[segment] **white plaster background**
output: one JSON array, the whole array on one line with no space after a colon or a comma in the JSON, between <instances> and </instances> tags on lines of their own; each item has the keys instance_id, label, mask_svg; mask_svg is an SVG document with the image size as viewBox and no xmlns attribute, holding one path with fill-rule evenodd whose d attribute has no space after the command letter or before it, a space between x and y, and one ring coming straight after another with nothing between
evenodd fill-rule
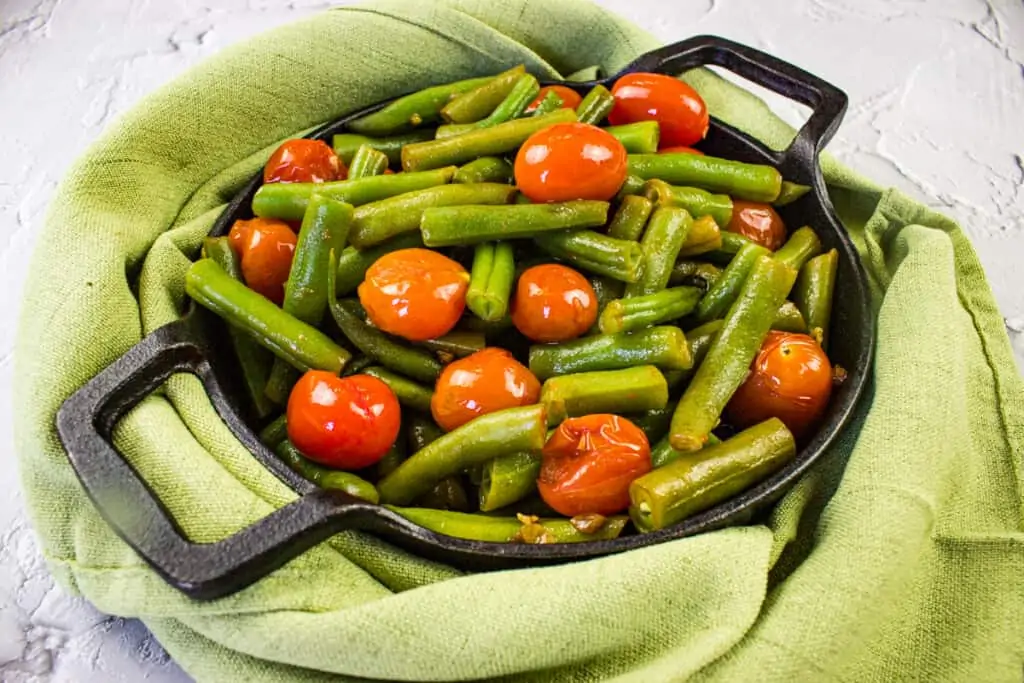
<instances>
[{"instance_id":1,"label":"white plaster background","mask_svg":"<svg viewBox=\"0 0 1024 683\"><path fill-rule=\"evenodd\" d=\"M22 509L11 437L13 326L29 254L39 235L46 205L67 166L102 129L145 94L226 45L338 3L295 0L286 3L269 0L0 0L0 292L0 429L0 682L13 683L106 681L176 683L188 680L139 623L103 616L82 601L67 597L48 577ZM851 166L885 184L894 185L958 219L970 235L989 276L1020 361L1024 363L1024 203L1024 6L1022 0L599 0L602 5L638 23L668 43L694 33L716 33L770 51L839 85L850 95L850 111L830 150ZM790 121L799 121L799 108L782 103L776 109Z\"/></svg>"}]
</instances>

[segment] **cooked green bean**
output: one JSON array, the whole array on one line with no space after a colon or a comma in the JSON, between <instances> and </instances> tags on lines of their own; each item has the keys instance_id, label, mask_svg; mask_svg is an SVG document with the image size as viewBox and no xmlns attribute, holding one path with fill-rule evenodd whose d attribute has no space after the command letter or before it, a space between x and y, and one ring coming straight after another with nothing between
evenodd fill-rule
<instances>
[{"instance_id":1,"label":"cooked green bean","mask_svg":"<svg viewBox=\"0 0 1024 683\"><path fill-rule=\"evenodd\" d=\"M739 493L780 469L796 455L796 446L793 436L780 420L772 418L741 432L721 443L696 452L681 453L668 463L633 481L629 488L631 502L630 515L639 530L646 532L664 528L705 510Z\"/></svg>"},{"instance_id":2,"label":"cooked green bean","mask_svg":"<svg viewBox=\"0 0 1024 683\"><path fill-rule=\"evenodd\" d=\"M671 444L676 450L687 451L697 450L702 447L729 399L747 376L750 364L768 332L780 306L786 298L796 279L796 271L785 263L768 256L762 256L755 263L737 298L725 317L722 329L716 337L682 397L673 418L671 433Z\"/></svg>"},{"instance_id":3,"label":"cooked green bean","mask_svg":"<svg viewBox=\"0 0 1024 683\"><path fill-rule=\"evenodd\" d=\"M622 200L609 226L607 234L613 238L635 241L639 241L646 226L653 209L653 203L645 197L637 195L627 195Z\"/></svg>"},{"instance_id":4,"label":"cooked green bean","mask_svg":"<svg viewBox=\"0 0 1024 683\"><path fill-rule=\"evenodd\" d=\"M581 373L554 377L546 380L542 386L540 401L547 408L549 424L555 425L570 417L575 417L595 413L609 413L624 414L641 412L665 407L668 401L668 390L665 378L656 367L648 365L624 369Z\"/></svg>"},{"instance_id":5,"label":"cooked green bean","mask_svg":"<svg viewBox=\"0 0 1024 683\"><path fill-rule=\"evenodd\" d=\"M259 433L258 437L261 442L272 449L282 441L287 438L287 423L285 414L282 414L266 425Z\"/></svg>"},{"instance_id":6,"label":"cooked green bean","mask_svg":"<svg viewBox=\"0 0 1024 683\"><path fill-rule=\"evenodd\" d=\"M352 180L367 177L382 175L387 168L389 161L387 155L379 151L368 145L362 145L353 157L348 169L348 179Z\"/></svg>"},{"instance_id":7,"label":"cooked green bean","mask_svg":"<svg viewBox=\"0 0 1024 683\"><path fill-rule=\"evenodd\" d=\"M333 148L336 154L343 163L349 165L359 147L365 145L384 153L387 157L390 165L401 165L401 148L406 145L433 139L435 132L431 129L418 129L411 132L393 136L377 138L351 133L337 134L333 136Z\"/></svg>"},{"instance_id":8,"label":"cooked green bean","mask_svg":"<svg viewBox=\"0 0 1024 683\"><path fill-rule=\"evenodd\" d=\"M671 206L662 206L653 212L640 243L644 253L644 262L642 274L636 282L628 284L625 289L624 297L628 298L653 294L664 289L668 284L675 261L692 228L693 221L690 215L685 209Z\"/></svg>"},{"instance_id":9,"label":"cooked green bean","mask_svg":"<svg viewBox=\"0 0 1024 683\"><path fill-rule=\"evenodd\" d=\"M576 109L576 115L581 123L596 125L605 119L614 106L615 100L611 93L603 85L596 85L584 97Z\"/></svg>"},{"instance_id":10,"label":"cooked green bean","mask_svg":"<svg viewBox=\"0 0 1024 683\"><path fill-rule=\"evenodd\" d=\"M369 375L381 380L392 390L401 405L425 413L429 413L433 390L417 383L399 374L381 367L372 366L364 369L363 374Z\"/></svg>"},{"instance_id":11,"label":"cooked green bean","mask_svg":"<svg viewBox=\"0 0 1024 683\"><path fill-rule=\"evenodd\" d=\"M659 439L651 448L651 460L652 468L660 468L685 454L672 448L667 435ZM704 447L706 449L722 442L713 433L709 435L708 440Z\"/></svg>"},{"instance_id":12,"label":"cooked green bean","mask_svg":"<svg viewBox=\"0 0 1024 683\"><path fill-rule=\"evenodd\" d=\"M627 196L638 195L642 195L646 180L636 175L628 174L616 197L620 200Z\"/></svg>"},{"instance_id":13,"label":"cooked green bean","mask_svg":"<svg viewBox=\"0 0 1024 683\"><path fill-rule=\"evenodd\" d=\"M493 511L519 501L536 490L536 481L543 460L539 454L530 452L522 452L500 456L485 463L482 468L479 495L479 509L484 512Z\"/></svg>"},{"instance_id":14,"label":"cooked green bean","mask_svg":"<svg viewBox=\"0 0 1024 683\"><path fill-rule=\"evenodd\" d=\"M733 205L731 198L724 194L714 194L698 188L690 187L676 187L657 179L652 179L645 182L643 191L645 196L657 206L676 206L684 208L695 218L706 216L711 216L722 230L727 227L732 217Z\"/></svg>"},{"instance_id":15,"label":"cooked green bean","mask_svg":"<svg viewBox=\"0 0 1024 683\"><path fill-rule=\"evenodd\" d=\"M357 206L402 194L449 183L457 171L455 166L428 171L364 177L359 179L320 183L271 183L262 185L257 191L252 202L253 213L257 216L292 221L302 220L310 198L314 192L330 198Z\"/></svg>"},{"instance_id":16,"label":"cooked green bean","mask_svg":"<svg viewBox=\"0 0 1024 683\"><path fill-rule=\"evenodd\" d=\"M349 123L347 128L356 133L372 136L391 136L439 120L441 110L455 96L472 90L492 80L493 76L464 80L428 88L397 99L380 110Z\"/></svg>"},{"instance_id":17,"label":"cooked green bean","mask_svg":"<svg viewBox=\"0 0 1024 683\"><path fill-rule=\"evenodd\" d=\"M792 233L784 245L774 252L774 259L787 264L798 272L809 259L820 254L822 250L821 242L814 230L805 225Z\"/></svg>"},{"instance_id":18,"label":"cooked green bean","mask_svg":"<svg viewBox=\"0 0 1024 683\"><path fill-rule=\"evenodd\" d=\"M417 452L425 448L446 433L430 418L414 414L409 422L408 437L410 448L413 453Z\"/></svg>"},{"instance_id":19,"label":"cooked green bean","mask_svg":"<svg viewBox=\"0 0 1024 683\"><path fill-rule=\"evenodd\" d=\"M722 193L737 198L760 202L772 202L780 195L782 179L780 173L769 165L751 164L714 157L683 153L629 155L629 173L648 179L660 179L672 185L699 187L708 191Z\"/></svg>"},{"instance_id":20,"label":"cooked green bean","mask_svg":"<svg viewBox=\"0 0 1024 683\"><path fill-rule=\"evenodd\" d=\"M375 246L362 250L352 246L347 247L341 251L338 260L335 284L337 288L336 292L338 296L346 296L355 291L364 278L366 272L373 263L385 254L404 249L423 247L421 235L417 232L399 235Z\"/></svg>"},{"instance_id":21,"label":"cooked green bean","mask_svg":"<svg viewBox=\"0 0 1024 683\"><path fill-rule=\"evenodd\" d=\"M543 380L556 376L604 370L614 370L639 366L653 365L663 369L674 370L688 369L692 364L686 337L678 327L663 326L643 330L634 334L606 334L584 337L567 342L531 346L529 353L529 369L538 379Z\"/></svg>"},{"instance_id":22,"label":"cooked green bean","mask_svg":"<svg viewBox=\"0 0 1024 683\"><path fill-rule=\"evenodd\" d=\"M466 306L481 319L492 322L499 320L507 314L515 273L515 266L512 245L506 242L478 244L475 249L470 281L466 296Z\"/></svg>"},{"instance_id":23,"label":"cooked green bean","mask_svg":"<svg viewBox=\"0 0 1024 683\"><path fill-rule=\"evenodd\" d=\"M375 359L360 353L351 359L341 374L342 377L346 377L361 373L365 369L375 364Z\"/></svg>"},{"instance_id":24,"label":"cooked green bean","mask_svg":"<svg viewBox=\"0 0 1024 683\"><path fill-rule=\"evenodd\" d=\"M637 331L652 325L657 325L679 319L693 311L702 295L701 290L695 287L682 286L663 290L649 295L614 300L607 305L599 316L598 324L603 335Z\"/></svg>"},{"instance_id":25,"label":"cooked green bean","mask_svg":"<svg viewBox=\"0 0 1024 683\"><path fill-rule=\"evenodd\" d=\"M414 504L419 507L440 510L463 512L468 512L472 506L464 485L460 478L453 475L440 480L427 492L415 499Z\"/></svg>"},{"instance_id":26,"label":"cooked green bean","mask_svg":"<svg viewBox=\"0 0 1024 683\"><path fill-rule=\"evenodd\" d=\"M609 126L604 129L621 142L629 154L652 154L657 152L660 136L660 127L657 121L642 121L634 123L616 126Z\"/></svg>"},{"instance_id":27,"label":"cooked green bean","mask_svg":"<svg viewBox=\"0 0 1024 683\"><path fill-rule=\"evenodd\" d=\"M374 486L355 474L338 470L333 470L319 465L307 459L291 441L284 439L275 448L275 453L293 470L299 475L324 489L341 491L351 496L373 503L379 503L378 492Z\"/></svg>"},{"instance_id":28,"label":"cooked green bean","mask_svg":"<svg viewBox=\"0 0 1024 683\"><path fill-rule=\"evenodd\" d=\"M622 297L624 290L625 284L619 281L606 276L598 275L590 275L588 279L596 295L598 315L597 319L587 334L600 334L601 332L599 323L601 315L610 302Z\"/></svg>"},{"instance_id":29,"label":"cooked green bean","mask_svg":"<svg viewBox=\"0 0 1024 683\"><path fill-rule=\"evenodd\" d=\"M201 259L192 265L187 272L185 284L186 292L193 300L247 333L261 345L300 370L318 369L339 373L350 357L349 353L317 329L287 313L267 299L231 277L211 259Z\"/></svg>"},{"instance_id":30,"label":"cooked green bean","mask_svg":"<svg viewBox=\"0 0 1024 683\"><path fill-rule=\"evenodd\" d=\"M442 118L449 123L471 123L483 119L493 112L506 98L525 73L525 66L518 65L457 96L445 105L440 112Z\"/></svg>"},{"instance_id":31,"label":"cooked green bean","mask_svg":"<svg viewBox=\"0 0 1024 683\"><path fill-rule=\"evenodd\" d=\"M542 116L517 119L486 128L443 139L410 144L402 148L402 160L404 171L420 171L465 163L482 156L502 155L515 150L534 133L557 123L573 122L577 119L574 111L567 109L561 109Z\"/></svg>"},{"instance_id":32,"label":"cooked green bean","mask_svg":"<svg viewBox=\"0 0 1024 683\"><path fill-rule=\"evenodd\" d=\"M507 161L499 157L488 156L476 159L460 167L454 176L453 183L511 183L514 179L514 173L512 165Z\"/></svg>"},{"instance_id":33,"label":"cooked green bean","mask_svg":"<svg viewBox=\"0 0 1024 683\"><path fill-rule=\"evenodd\" d=\"M508 518L416 508L387 507L393 511L415 524L442 535L484 542L501 543L519 542L528 543L573 543L613 539L618 537L628 520L625 516L608 517L600 528L589 534L576 528L569 519L542 519L526 524L518 518Z\"/></svg>"},{"instance_id":34,"label":"cooked green bean","mask_svg":"<svg viewBox=\"0 0 1024 683\"><path fill-rule=\"evenodd\" d=\"M634 416L629 416L632 422L644 432L648 440L649 444L654 444L667 435L675 408L676 403L670 401L664 408L646 411L647 412Z\"/></svg>"},{"instance_id":35,"label":"cooked green bean","mask_svg":"<svg viewBox=\"0 0 1024 683\"><path fill-rule=\"evenodd\" d=\"M693 221L687 240L679 252L679 258L690 257L719 249L722 243L723 232L711 216L702 216Z\"/></svg>"},{"instance_id":36,"label":"cooked green bean","mask_svg":"<svg viewBox=\"0 0 1024 683\"><path fill-rule=\"evenodd\" d=\"M420 227L425 211L433 207L448 207L466 205L489 205L510 203L517 190L510 185L494 183L442 185L400 195L361 206L356 210L350 240L353 246L361 249L378 244L399 234L416 231Z\"/></svg>"},{"instance_id":37,"label":"cooked green bean","mask_svg":"<svg viewBox=\"0 0 1024 683\"><path fill-rule=\"evenodd\" d=\"M832 303L838 265L838 252L833 249L825 253L808 260L801 270L795 288L795 296L796 304L805 319L811 336L815 338L823 348L827 350L829 325L831 316Z\"/></svg>"},{"instance_id":38,"label":"cooked green bean","mask_svg":"<svg viewBox=\"0 0 1024 683\"><path fill-rule=\"evenodd\" d=\"M695 261L682 260L676 262L670 277L669 284L674 286L691 284L695 278L703 281L705 291L710 289L721 275L722 270L713 264Z\"/></svg>"},{"instance_id":39,"label":"cooked green bean","mask_svg":"<svg viewBox=\"0 0 1024 683\"><path fill-rule=\"evenodd\" d=\"M476 128L487 128L519 117L539 93L540 87L535 77L528 74L522 75L505 98L488 116L473 123L454 124L438 127L436 138L441 138L464 133Z\"/></svg>"},{"instance_id":40,"label":"cooked green bean","mask_svg":"<svg viewBox=\"0 0 1024 683\"><path fill-rule=\"evenodd\" d=\"M584 200L559 203L503 206L453 206L429 208L424 211L420 227L424 242L428 247L477 244L481 242L503 239L530 238L552 231L565 231L570 229L603 225L606 221L609 204L605 202ZM494 186L514 192L514 188L503 185Z\"/></svg>"},{"instance_id":41,"label":"cooked green bean","mask_svg":"<svg viewBox=\"0 0 1024 683\"><path fill-rule=\"evenodd\" d=\"M790 301L786 301L780 307L778 312L772 323L771 329L781 331L801 333L808 333L808 325L797 305ZM797 283L799 285L799 276Z\"/></svg>"},{"instance_id":42,"label":"cooked green bean","mask_svg":"<svg viewBox=\"0 0 1024 683\"><path fill-rule=\"evenodd\" d=\"M548 91L545 96L538 105L534 111L530 113L530 116L540 116L555 111L563 106L564 102L554 91Z\"/></svg>"},{"instance_id":43,"label":"cooked green bean","mask_svg":"<svg viewBox=\"0 0 1024 683\"><path fill-rule=\"evenodd\" d=\"M456 329L446 335L435 339L423 341L417 344L438 354L446 354L453 358L461 358L481 350L487 345L484 331Z\"/></svg>"},{"instance_id":44,"label":"cooked green bean","mask_svg":"<svg viewBox=\"0 0 1024 683\"><path fill-rule=\"evenodd\" d=\"M771 251L760 245L751 242L743 246L722 273L714 285L701 300L696 310L696 320L702 323L723 317L738 295L740 290L757 260L762 256L771 255Z\"/></svg>"},{"instance_id":45,"label":"cooked green bean","mask_svg":"<svg viewBox=\"0 0 1024 683\"><path fill-rule=\"evenodd\" d=\"M403 416L398 435L392 445L382 458L373 467L376 482L393 472L408 456L408 446L404 426L407 419Z\"/></svg>"},{"instance_id":46,"label":"cooked green bean","mask_svg":"<svg viewBox=\"0 0 1024 683\"><path fill-rule=\"evenodd\" d=\"M626 240L622 240L589 230L551 232L539 235L534 238L534 242L543 250L552 255L566 260L573 264L594 274L604 275L623 282L636 282L641 276L643 265L643 250L638 242Z\"/></svg>"},{"instance_id":47,"label":"cooked green bean","mask_svg":"<svg viewBox=\"0 0 1024 683\"><path fill-rule=\"evenodd\" d=\"M731 255L737 254L743 246L753 243L751 240L737 233L725 230L721 232L722 243L718 250L720 252Z\"/></svg>"},{"instance_id":48,"label":"cooked green bean","mask_svg":"<svg viewBox=\"0 0 1024 683\"><path fill-rule=\"evenodd\" d=\"M811 190L810 186L790 182L784 180L781 185L779 196L771 203L776 207L782 207L797 201Z\"/></svg>"},{"instance_id":49,"label":"cooked green bean","mask_svg":"<svg viewBox=\"0 0 1024 683\"><path fill-rule=\"evenodd\" d=\"M406 504L428 490L439 481L478 463L482 463L499 456L522 451L539 451L544 445L546 434L545 410L540 404L503 410L480 416L446 434L412 455L393 472L379 483L378 488L383 501L395 504Z\"/></svg>"}]
</instances>

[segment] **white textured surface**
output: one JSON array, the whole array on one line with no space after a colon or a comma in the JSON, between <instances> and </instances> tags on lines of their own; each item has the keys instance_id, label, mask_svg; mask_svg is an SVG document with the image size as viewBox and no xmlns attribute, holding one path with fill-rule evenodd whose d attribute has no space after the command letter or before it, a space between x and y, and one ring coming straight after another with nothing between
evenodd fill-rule
<instances>
[{"instance_id":1,"label":"white textured surface","mask_svg":"<svg viewBox=\"0 0 1024 683\"><path fill-rule=\"evenodd\" d=\"M89 681L178 683L188 680L138 623L103 616L82 601L69 598L49 579L22 511L11 440L13 323L29 253L40 231L45 206L70 161L116 116L145 94L222 47L263 30L336 4L309 0L180 0L171 3L140 0L0 0L0 287L5 291L0 332L0 607L0 682ZM654 0L605 0L600 3L647 28L667 43L693 33L716 33L762 48L815 72L848 91L851 108L831 150L850 165L882 183L894 185L959 219L975 243L1008 324L1019 361L1024 362L1024 239L1024 5L1018 0L696 0L672 3ZM799 121L799 108L781 103L776 109L790 121Z\"/></svg>"}]
</instances>

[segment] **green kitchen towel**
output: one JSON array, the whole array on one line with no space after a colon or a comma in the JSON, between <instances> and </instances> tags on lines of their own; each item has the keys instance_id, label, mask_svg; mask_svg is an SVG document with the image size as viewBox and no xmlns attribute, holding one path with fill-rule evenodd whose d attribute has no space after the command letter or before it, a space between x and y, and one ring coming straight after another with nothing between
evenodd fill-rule
<instances>
[{"instance_id":1,"label":"green kitchen towel","mask_svg":"<svg viewBox=\"0 0 1024 683\"><path fill-rule=\"evenodd\" d=\"M243 592L214 602L194 603L163 583L110 531L83 493L57 439L52 421L62 400L151 331L175 318L184 309L183 274L216 216L279 141L385 97L522 63L539 76L554 77L597 65L610 74L656 44L647 34L582 1L383 0L327 12L229 49L161 89L116 122L72 169L56 194L30 273L17 350L17 440L27 504L50 567L61 583L108 613L142 619L185 670L200 681L607 681L1020 681L1024 671L1024 548L1021 457L1024 450L1024 389L982 268L963 233L952 221L823 159L834 205L860 248L872 281L878 315L878 348L872 388L849 429L827 455L777 506L767 525L735 528L574 565L471 575L418 559L364 533L341 533ZM197 380L179 375L122 419L115 443L154 488L190 538L201 543L223 538L295 497L237 443L216 415ZM759 100L702 69L685 77L701 91L715 115L780 148L793 134Z\"/></svg>"}]
</instances>

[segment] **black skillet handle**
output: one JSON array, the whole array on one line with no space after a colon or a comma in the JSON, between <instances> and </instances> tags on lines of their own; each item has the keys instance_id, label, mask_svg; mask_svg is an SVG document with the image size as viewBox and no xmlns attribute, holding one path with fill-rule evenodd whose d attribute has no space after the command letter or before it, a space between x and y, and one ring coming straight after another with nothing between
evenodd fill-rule
<instances>
[{"instance_id":1,"label":"black skillet handle","mask_svg":"<svg viewBox=\"0 0 1024 683\"><path fill-rule=\"evenodd\" d=\"M209 362L208 345L193 314L153 332L67 399L58 411L56 421L59 437L85 490L108 523L163 579L195 599L214 599L240 590L341 530L381 524L379 508L342 493L318 489L290 471L249 434L244 438L230 419L224 419L251 451L264 450L261 459L278 477L305 495L231 536L215 543L201 544L189 542L154 492L112 445L111 432L120 418L175 373L188 372L199 377L222 417L227 400Z\"/></svg>"},{"instance_id":2,"label":"black skillet handle","mask_svg":"<svg viewBox=\"0 0 1024 683\"><path fill-rule=\"evenodd\" d=\"M803 183L811 183L816 179L806 176L808 169L816 169L818 154L835 133L845 113L848 99L843 91L816 76L766 53L744 45L715 36L702 35L644 54L621 72L650 72L680 74L690 69L706 65L720 66L778 94L811 107L813 111L788 148L780 153L778 165L787 179Z\"/></svg>"}]
</instances>

